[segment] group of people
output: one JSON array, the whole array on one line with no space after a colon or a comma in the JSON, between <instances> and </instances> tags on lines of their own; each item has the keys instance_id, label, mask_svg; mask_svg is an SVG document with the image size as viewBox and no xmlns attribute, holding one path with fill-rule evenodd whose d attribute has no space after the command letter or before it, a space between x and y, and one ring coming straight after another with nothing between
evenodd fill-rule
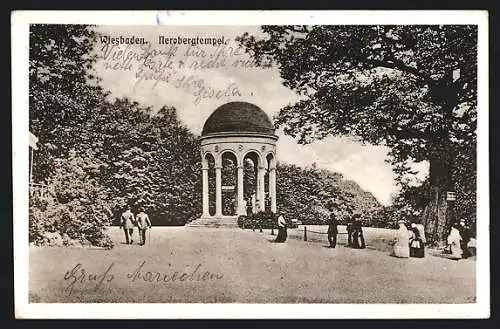
<instances>
[{"instance_id":1,"label":"group of people","mask_svg":"<svg viewBox=\"0 0 500 329\"><path fill-rule=\"evenodd\" d=\"M394 242L394 247L392 255L397 257L404 258L415 257L420 258L424 258L426 240L424 226L419 223L411 223L410 228L407 227L405 221L398 221L399 227ZM465 218L459 221L461 222L451 225L450 232L447 238L447 250L450 255L449 258L454 259L468 258L472 255L468 247L468 244L472 236L469 228L466 224Z\"/></svg>"},{"instance_id":2,"label":"group of people","mask_svg":"<svg viewBox=\"0 0 500 329\"><path fill-rule=\"evenodd\" d=\"M450 258L455 259L467 258L473 256L469 249L468 245L472 237L471 231L465 220L466 219L461 219L459 223L456 223L451 227L450 232L447 238L448 250L450 254Z\"/></svg>"},{"instance_id":3,"label":"group of people","mask_svg":"<svg viewBox=\"0 0 500 329\"><path fill-rule=\"evenodd\" d=\"M408 226L405 221L401 220L398 223L399 227L394 238L392 255L399 258L408 258L412 257L419 258L424 258L426 239L424 225L415 221ZM470 228L466 225L465 218L458 223L454 224L451 228L447 241L449 249L448 250L452 259L468 258L472 255L468 247L468 244L472 236L470 232ZM348 239L347 246L352 248L361 249L366 248L362 227L361 214L355 213L347 222L347 229ZM332 211L328 219L328 240L330 248L335 248L337 243L338 223L335 213ZM286 222L282 213L278 213L277 221L278 229L278 235L274 242L285 242L287 238L287 233Z\"/></svg>"},{"instance_id":4,"label":"group of people","mask_svg":"<svg viewBox=\"0 0 500 329\"><path fill-rule=\"evenodd\" d=\"M360 213L356 213L347 221L347 227L348 241L347 246L358 249L362 249L366 248L366 246L362 228L362 222ZM335 213L331 211L328 221L328 232L327 232L329 244L331 248L336 248L338 229L337 227L338 223Z\"/></svg>"},{"instance_id":5,"label":"group of people","mask_svg":"<svg viewBox=\"0 0 500 329\"><path fill-rule=\"evenodd\" d=\"M426 242L424 226L419 223L411 223L410 228L407 227L406 222L402 220L398 222L399 228L396 234L394 241L393 250L392 255L396 257L403 258L415 257L416 258L423 258L425 253L425 244Z\"/></svg>"},{"instance_id":6,"label":"group of people","mask_svg":"<svg viewBox=\"0 0 500 329\"><path fill-rule=\"evenodd\" d=\"M128 206L121 216L120 221L120 229L123 228L125 235L126 244L133 244L133 237L134 227L138 226L137 227L139 232L139 245L144 246L146 242L146 234L147 230L151 228L151 222L148 215L145 213L143 208L139 208L139 212L136 217L132 212L130 206Z\"/></svg>"}]
</instances>

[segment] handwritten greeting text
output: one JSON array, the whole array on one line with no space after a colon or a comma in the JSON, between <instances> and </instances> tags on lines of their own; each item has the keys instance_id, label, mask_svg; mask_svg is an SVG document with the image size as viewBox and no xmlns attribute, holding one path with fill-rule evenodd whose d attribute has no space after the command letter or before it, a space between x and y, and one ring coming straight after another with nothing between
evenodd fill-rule
<instances>
[{"instance_id":1,"label":"handwritten greeting text","mask_svg":"<svg viewBox=\"0 0 500 329\"><path fill-rule=\"evenodd\" d=\"M141 87L149 81L152 89L156 88L160 84L167 84L192 96L195 105L200 104L203 100L212 99L225 99L241 97L243 93L240 86L229 77L226 82L219 80L216 84L208 79L206 72L210 70L248 70L260 67L254 59L249 56L241 46L225 42L216 45L204 46L189 44L170 44L156 45L149 42L142 44L118 44L108 43L102 44L100 50L105 70L120 71L128 71L134 74L135 82L133 88Z\"/></svg>"},{"instance_id":2,"label":"handwritten greeting text","mask_svg":"<svg viewBox=\"0 0 500 329\"><path fill-rule=\"evenodd\" d=\"M104 271L91 272L85 269L81 263L79 263L65 273L63 278L66 283L64 291L70 296L76 290L83 292L89 289L95 291L102 288L104 284L109 284L115 280L131 284L143 282L148 283L152 283L201 282L220 280L224 279L224 273L212 272L203 269L203 264L196 264L196 266L187 266L181 271L170 268L171 264L165 269L159 270L155 268L147 268L146 261L142 261L135 267L131 270L122 271L116 270L114 262L107 266Z\"/></svg>"}]
</instances>

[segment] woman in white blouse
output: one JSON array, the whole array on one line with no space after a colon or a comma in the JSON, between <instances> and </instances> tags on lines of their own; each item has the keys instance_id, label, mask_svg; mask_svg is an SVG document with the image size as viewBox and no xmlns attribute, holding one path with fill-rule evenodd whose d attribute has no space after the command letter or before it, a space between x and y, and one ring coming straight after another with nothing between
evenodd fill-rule
<instances>
[{"instance_id":1,"label":"woman in white blouse","mask_svg":"<svg viewBox=\"0 0 500 329\"><path fill-rule=\"evenodd\" d=\"M403 258L409 258L410 254L409 245L409 234L410 234L406 226L404 221L398 221L399 227L394 240L394 247L392 255L396 257Z\"/></svg>"},{"instance_id":2,"label":"woman in white blouse","mask_svg":"<svg viewBox=\"0 0 500 329\"><path fill-rule=\"evenodd\" d=\"M278 219L277 217L278 227L278 234L276 239L275 242L285 242L287 238L286 222L282 213L278 213Z\"/></svg>"}]
</instances>

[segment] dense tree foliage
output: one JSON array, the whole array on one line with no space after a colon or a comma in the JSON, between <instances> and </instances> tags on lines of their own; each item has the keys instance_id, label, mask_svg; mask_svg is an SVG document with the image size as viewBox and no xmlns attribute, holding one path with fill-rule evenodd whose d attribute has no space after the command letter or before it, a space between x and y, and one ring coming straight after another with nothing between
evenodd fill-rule
<instances>
[{"instance_id":1,"label":"dense tree foliage","mask_svg":"<svg viewBox=\"0 0 500 329\"><path fill-rule=\"evenodd\" d=\"M93 110L99 106L104 100L106 95L98 85L98 80L92 72L92 67L96 60L91 51L96 37L95 33L89 27L80 25L31 25L29 34L30 38L29 67L29 111L30 119L29 123L30 131L38 137L41 143L34 166L34 179L39 182L45 181L55 171L54 162L56 158L67 156L82 132L79 128L92 116Z\"/></svg>"},{"instance_id":2,"label":"dense tree foliage","mask_svg":"<svg viewBox=\"0 0 500 329\"><path fill-rule=\"evenodd\" d=\"M135 212L141 205L148 212L154 225L181 225L198 216L201 200L201 167L199 142L178 119L176 109L164 107L158 111L140 107L138 103L123 99L118 99L111 103L101 107L97 115L87 123L89 131L99 128L98 133L90 136L92 143L99 151L99 156L107 165L101 176L101 183L109 188L113 212L118 217L126 204L131 205Z\"/></svg>"},{"instance_id":3,"label":"dense tree foliage","mask_svg":"<svg viewBox=\"0 0 500 329\"><path fill-rule=\"evenodd\" d=\"M277 203L278 209L284 213L286 218L290 219L294 218L300 220L305 224L324 224L331 211L334 211L341 219L355 212L361 213L365 219L371 219L370 214L381 207L379 203L371 193L364 191L353 181L345 180L341 174L331 172L327 170L312 167L304 168L284 163L278 163L277 170Z\"/></svg>"},{"instance_id":4,"label":"dense tree foliage","mask_svg":"<svg viewBox=\"0 0 500 329\"><path fill-rule=\"evenodd\" d=\"M390 147L390 159L400 177L409 172L409 161L426 161L430 162L429 187L424 198L429 200L425 207L423 218L430 241L444 239L451 220L446 201L446 191L456 190L458 195L457 216L471 216L475 207L475 159L477 88L477 26L462 25L458 26L433 25L429 26L263 26L262 31L268 36L261 39L245 34L239 40L254 56L259 64L278 66L284 85L304 96L297 103L284 107L277 117L277 126L283 126L285 133L298 137L300 144L331 135L353 135L365 142Z\"/></svg>"},{"instance_id":5,"label":"dense tree foliage","mask_svg":"<svg viewBox=\"0 0 500 329\"><path fill-rule=\"evenodd\" d=\"M201 185L198 140L179 122L175 109L165 108L155 111L124 99L109 101L105 92L98 86L99 82L91 72L96 59L91 55L95 35L89 27L74 25L31 25L30 30L30 130L40 138L39 149L35 154L33 169L35 182L48 184L49 194L42 198L32 197L30 207L30 241L42 243L47 240L43 235L56 233L98 244L105 226L109 224L113 216L118 217L124 205L143 206L149 211L154 224L181 225L198 216ZM95 240L84 232L94 231ZM79 226L81 235L74 234ZM66 217L64 225L58 223Z\"/></svg>"}]
</instances>

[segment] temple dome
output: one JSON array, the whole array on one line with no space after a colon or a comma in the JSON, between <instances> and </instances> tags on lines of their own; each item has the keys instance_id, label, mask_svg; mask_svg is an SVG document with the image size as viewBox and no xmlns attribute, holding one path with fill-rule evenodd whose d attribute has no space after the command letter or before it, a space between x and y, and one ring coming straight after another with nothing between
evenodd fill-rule
<instances>
[{"instance_id":1,"label":"temple dome","mask_svg":"<svg viewBox=\"0 0 500 329\"><path fill-rule=\"evenodd\" d=\"M262 109L255 105L247 102L229 102L217 108L205 122L202 132L202 136L223 133L249 133L273 135L274 137L275 129L269 117Z\"/></svg>"}]
</instances>

